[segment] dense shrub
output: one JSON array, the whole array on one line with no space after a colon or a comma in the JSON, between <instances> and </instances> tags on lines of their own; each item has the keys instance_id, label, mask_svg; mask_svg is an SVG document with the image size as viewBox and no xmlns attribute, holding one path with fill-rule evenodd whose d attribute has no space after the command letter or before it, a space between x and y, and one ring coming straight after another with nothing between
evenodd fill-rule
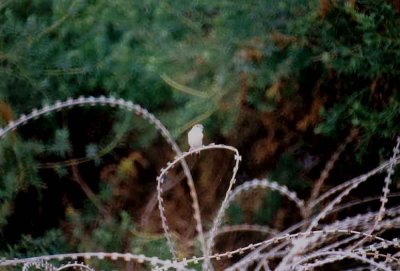
<instances>
[{"instance_id":1,"label":"dense shrub","mask_svg":"<svg viewBox=\"0 0 400 271\"><path fill-rule=\"evenodd\" d=\"M164 123L183 150L187 148L186 133L193 124L201 122L206 126L205 141L235 146L243 157L238 174L238 185L254 178L268 178L297 192L300 198L314 200L321 193L371 169L389 158L399 132L400 100L399 82L400 40L400 8L397 1L372 0L266 1L155 1L34 1L4 1L0 6L0 127L4 127L23 113L73 97L107 95L125 99L150 110ZM5 257L19 257L73 251L108 250L169 257L163 237L157 212L156 179L160 169L176 155L146 121L122 110L110 107L73 107L30 122L0 139L0 250ZM190 157L188 161L194 175L205 229L212 222L227 188L233 164L223 152ZM238 223L268 224L280 231L300 220L302 215L275 190L265 192L256 189L249 204L245 197L227 210L229 218ZM168 220L181 241L177 253L199 253L201 245L193 242L197 235L186 185L177 185L166 193L166 210L180 209ZM216 243L218 249L233 249L232 243L242 242L244 246L261 236L240 235ZM352 192L354 198L377 195L383 184L375 181L370 187ZM305 217L316 215L329 203L322 202L313 213L304 213ZM372 228L375 219L366 219L361 227ZM182 179L182 173L173 173L176 180ZM360 211L356 208L348 211L351 216ZM372 211L380 206L370 203Z\"/></svg>"}]
</instances>

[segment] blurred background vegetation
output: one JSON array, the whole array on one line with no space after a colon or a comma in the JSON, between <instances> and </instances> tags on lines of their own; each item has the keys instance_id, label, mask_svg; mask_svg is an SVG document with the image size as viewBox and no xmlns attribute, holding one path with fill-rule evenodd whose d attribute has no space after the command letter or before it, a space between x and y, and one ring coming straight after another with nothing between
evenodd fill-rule
<instances>
[{"instance_id":1,"label":"blurred background vegetation","mask_svg":"<svg viewBox=\"0 0 400 271\"><path fill-rule=\"evenodd\" d=\"M4 0L0 2L0 125L4 126L19 115L69 97L106 95L123 98L142 105L161 119L185 151L187 147L186 133L194 123L204 123L206 143L222 143L236 146L243 156L237 182L266 176L294 190L303 198L309 198L313 186L325 164L341 144L352 134L347 147L322 190L370 169L389 157L395 138L399 134L400 98L400 2L396 0L251 0L191 1L173 0L157 1L97 0L24 1ZM148 124L131 114L116 109L96 108L77 108L56 113L30 123L0 141L0 255L13 257L61 252L100 250L130 252L166 257L168 253L161 232L157 209L153 206L157 172L175 155ZM191 159L206 229L225 191L233 159L225 153L215 152ZM228 211L231 223L253 223L269 225L282 229L299 218L279 195L269 192L252 195L251 203L236 204ZM166 194L167 213L182 255L199 249L193 239L195 233L186 185L182 183ZM246 241L249 237L238 235L220 241L221 250L233 242ZM360 192L360 197L373 192L371 187Z\"/></svg>"}]
</instances>

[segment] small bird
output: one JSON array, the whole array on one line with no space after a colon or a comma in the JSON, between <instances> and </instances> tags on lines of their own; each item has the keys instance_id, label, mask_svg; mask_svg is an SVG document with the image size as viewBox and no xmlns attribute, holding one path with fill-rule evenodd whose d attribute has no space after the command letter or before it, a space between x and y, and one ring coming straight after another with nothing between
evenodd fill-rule
<instances>
[{"instance_id":1,"label":"small bird","mask_svg":"<svg viewBox=\"0 0 400 271\"><path fill-rule=\"evenodd\" d=\"M191 151L204 145L203 144L202 142L203 140L203 130L204 128L202 124L197 124L192 127L188 134L188 142L190 146L190 150L188 151Z\"/></svg>"}]
</instances>

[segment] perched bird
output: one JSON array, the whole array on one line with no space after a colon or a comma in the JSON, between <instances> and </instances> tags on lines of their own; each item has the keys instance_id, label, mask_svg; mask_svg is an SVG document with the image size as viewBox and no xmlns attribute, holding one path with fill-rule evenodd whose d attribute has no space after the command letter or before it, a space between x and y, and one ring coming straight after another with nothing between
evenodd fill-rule
<instances>
[{"instance_id":1,"label":"perched bird","mask_svg":"<svg viewBox=\"0 0 400 271\"><path fill-rule=\"evenodd\" d=\"M195 124L189 132L188 135L188 142L190 146L190 150L188 151L191 151L204 145L202 144L203 138L203 129L204 129L203 125L199 124Z\"/></svg>"}]
</instances>

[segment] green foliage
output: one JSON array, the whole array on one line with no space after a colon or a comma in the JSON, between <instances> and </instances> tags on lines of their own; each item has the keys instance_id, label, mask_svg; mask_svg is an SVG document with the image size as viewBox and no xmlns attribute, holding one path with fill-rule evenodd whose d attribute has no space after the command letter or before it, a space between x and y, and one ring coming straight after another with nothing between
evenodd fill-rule
<instances>
[{"instance_id":1,"label":"green foliage","mask_svg":"<svg viewBox=\"0 0 400 271\"><path fill-rule=\"evenodd\" d=\"M98 153L98 146L95 144L90 144L86 146L86 155L87 157L92 159L96 158L96 157Z\"/></svg>"},{"instance_id":2,"label":"green foliage","mask_svg":"<svg viewBox=\"0 0 400 271\"><path fill-rule=\"evenodd\" d=\"M293 62L291 75L299 78L306 78L305 73L311 69L320 68L320 79L332 84L337 84L336 88L331 90L338 99L333 107L325 109L323 113L325 121L317 128L317 132L336 137L350 127L358 127L362 129L364 142L369 142L375 137L390 139L400 131L395 123L399 120L399 113L397 109L399 105L399 94L397 80L398 75L400 39L399 18L392 6L384 1L369 1L357 1L357 8L339 1L335 3L324 19L320 18L315 14L310 14L307 19L299 19L290 29L289 34L298 36L299 42L288 47L285 51L290 52L288 61Z\"/></svg>"},{"instance_id":3,"label":"green foliage","mask_svg":"<svg viewBox=\"0 0 400 271\"><path fill-rule=\"evenodd\" d=\"M268 174L268 178L273 181L278 182L279 184L287 186L289 189L299 191L308 188L308 184L299 176L300 167L298 163L291 154L285 152L280 158L276 166L275 170Z\"/></svg>"},{"instance_id":4,"label":"green foliage","mask_svg":"<svg viewBox=\"0 0 400 271\"><path fill-rule=\"evenodd\" d=\"M240 224L244 222L244 216L242 208L237 204L236 203L232 203L229 207L227 211L227 213L230 218L230 223L234 225L236 224Z\"/></svg>"},{"instance_id":5,"label":"green foliage","mask_svg":"<svg viewBox=\"0 0 400 271\"><path fill-rule=\"evenodd\" d=\"M69 134L68 130L64 129L60 129L55 131L55 136L54 141L50 146L48 151L53 152L59 156L64 157L67 153L67 152L71 150L71 145L69 141Z\"/></svg>"},{"instance_id":6,"label":"green foliage","mask_svg":"<svg viewBox=\"0 0 400 271\"><path fill-rule=\"evenodd\" d=\"M11 257L9 258L18 257L33 257L39 255L46 255L58 253L67 253L67 241L63 232L59 229L51 229L42 236L35 238L29 235L23 235L19 243L15 245L11 246L9 245L6 250L2 252L3 257Z\"/></svg>"},{"instance_id":7,"label":"green foliage","mask_svg":"<svg viewBox=\"0 0 400 271\"><path fill-rule=\"evenodd\" d=\"M13 138L7 138L0 141L0 223L0 227L4 226L8 224L8 216L12 213L13 207L13 202L18 192L32 186L40 189L42 182L38 176L37 160L35 158L36 154L43 152L44 148L42 144L32 141L21 142L19 139Z\"/></svg>"},{"instance_id":8,"label":"green foliage","mask_svg":"<svg viewBox=\"0 0 400 271\"><path fill-rule=\"evenodd\" d=\"M267 225L271 223L276 212L279 208L281 204L281 199L282 201L280 194L277 192L272 191L268 191L265 196L262 205L260 209L254 211L253 215L255 223L258 224L267 224Z\"/></svg>"},{"instance_id":9,"label":"green foliage","mask_svg":"<svg viewBox=\"0 0 400 271\"><path fill-rule=\"evenodd\" d=\"M212 141L216 138L224 140L242 136L239 125L241 118L254 119L245 114L250 111L260 118L266 130L273 131L275 127L268 121L270 116L277 116L277 123L283 122L301 143L305 133L332 138L343 138L352 127L360 130L358 157L361 162L367 160L369 142L389 141L399 134L400 104L399 78L400 62L400 13L386 0L359 0L354 7L346 1L331 1L327 10L322 8L317 1L296 0L204 1L91 1L77 0L67 1L6 1L0 5L0 102L0 122L2 126L17 116L41 105L81 95L114 95L142 105L159 116L176 138L184 138L184 134L195 122L205 123L207 140ZM7 226L18 192L33 187L42 194L53 179L42 166L48 162L61 161L49 167L64 181L70 181L70 169L62 162L80 155L100 166L118 159L118 148L144 149L156 141L158 135L148 124L117 110L98 111L90 118L86 110L78 111L78 117L67 110L12 133L0 141L0 229ZM160 256L167 251L161 239L149 241L139 237L131 238L135 227L125 212L99 224L100 212L88 201L78 207L62 210L73 225L73 231L66 238L68 247L72 240L83 240L82 249L136 250L134 252ZM289 153L282 156L269 178L297 191L306 189L305 181L297 176L301 170ZM279 194L270 192L266 195L262 209L255 211L255 221L269 223L282 202ZM59 230L40 239L22 237L7 255L16 256L31 241L39 247L51 246ZM300 115L307 115L309 105L318 100L317 121L312 122L303 132L295 128ZM95 184L91 187L104 203L112 197L112 184ZM230 218L239 224L243 219L242 211L234 206L229 211ZM390 148L380 143L377 153L386 153ZM258 138L245 138L248 149ZM281 109L287 106L298 110L288 113ZM91 130L81 129L94 123L100 123ZM133 240L127 245L122 237ZM87 118L92 123L81 123ZM282 142L291 141L281 137Z\"/></svg>"},{"instance_id":10,"label":"green foliage","mask_svg":"<svg viewBox=\"0 0 400 271\"><path fill-rule=\"evenodd\" d=\"M283 185L287 186L290 190L299 192L303 191L307 188L309 188L309 184L303 179L299 177L300 168L297 162L291 154L285 153L280 158L276 166L275 170L268 174L268 179L269 179ZM281 207L282 201L282 196L278 192L272 191L267 191L264 196L261 208L253 212L254 222L262 224L270 224L273 220L274 216L279 208Z\"/></svg>"},{"instance_id":11,"label":"green foliage","mask_svg":"<svg viewBox=\"0 0 400 271\"><path fill-rule=\"evenodd\" d=\"M144 254L150 256L155 256L163 258L168 258L170 256L166 242L162 235L153 236L149 234L140 234L132 222L132 218L126 211L122 211L117 214L109 214L101 219L96 215L96 211L89 207L82 212L70 208L67 214L67 219L73 226L71 239L77 246L76 250L81 251L128 251L137 254ZM111 268L112 264L105 262L95 264L99 264L95 268Z\"/></svg>"}]
</instances>

